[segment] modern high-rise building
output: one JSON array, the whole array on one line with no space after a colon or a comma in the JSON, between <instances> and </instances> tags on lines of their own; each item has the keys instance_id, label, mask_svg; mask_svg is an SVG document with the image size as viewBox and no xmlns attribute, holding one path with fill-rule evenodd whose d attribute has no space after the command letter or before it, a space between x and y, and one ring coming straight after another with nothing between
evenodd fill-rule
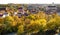
<instances>
[{"instance_id":1,"label":"modern high-rise building","mask_svg":"<svg viewBox=\"0 0 60 35\"><path fill-rule=\"evenodd\" d=\"M55 12L57 12L57 6L53 5L50 5L46 7L46 12L47 14L51 14Z\"/></svg>"}]
</instances>

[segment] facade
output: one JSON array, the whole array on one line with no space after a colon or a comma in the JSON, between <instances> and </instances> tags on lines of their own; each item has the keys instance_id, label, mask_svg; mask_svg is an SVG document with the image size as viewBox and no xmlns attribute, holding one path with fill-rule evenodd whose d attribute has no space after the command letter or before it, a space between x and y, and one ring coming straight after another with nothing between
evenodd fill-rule
<instances>
[{"instance_id":1,"label":"facade","mask_svg":"<svg viewBox=\"0 0 60 35\"><path fill-rule=\"evenodd\" d=\"M4 15L0 13L0 18Z\"/></svg>"},{"instance_id":2,"label":"facade","mask_svg":"<svg viewBox=\"0 0 60 35\"><path fill-rule=\"evenodd\" d=\"M14 12L13 15L15 16L17 13L18 12Z\"/></svg>"},{"instance_id":3,"label":"facade","mask_svg":"<svg viewBox=\"0 0 60 35\"><path fill-rule=\"evenodd\" d=\"M6 12L6 8L4 7L0 7L0 13L2 13Z\"/></svg>"},{"instance_id":4,"label":"facade","mask_svg":"<svg viewBox=\"0 0 60 35\"><path fill-rule=\"evenodd\" d=\"M18 13L25 14L23 13L27 13L26 12L23 7L19 7L21 8L18 8Z\"/></svg>"},{"instance_id":5,"label":"facade","mask_svg":"<svg viewBox=\"0 0 60 35\"><path fill-rule=\"evenodd\" d=\"M51 14L55 12L57 12L57 6L53 5L54 6L47 6L46 8L46 12L47 14Z\"/></svg>"},{"instance_id":6,"label":"facade","mask_svg":"<svg viewBox=\"0 0 60 35\"><path fill-rule=\"evenodd\" d=\"M19 18L23 15L21 13L17 13L16 16L18 16Z\"/></svg>"},{"instance_id":7,"label":"facade","mask_svg":"<svg viewBox=\"0 0 60 35\"><path fill-rule=\"evenodd\" d=\"M7 12L3 13L3 17L9 16L9 14L10 13Z\"/></svg>"},{"instance_id":8,"label":"facade","mask_svg":"<svg viewBox=\"0 0 60 35\"><path fill-rule=\"evenodd\" d=\"M4 12L6 12L6 8L4 7L0 7L0 17L2 17Z\"/></svg>"},{"instance_id":9,"label":"facade","mask_svg":"<svg viewBox=\"0 0 60 35\"><path fill-rule=\"evenodd\" d=\"M38 12L39 8L36 6L31 6L33 5L27 7L27 9L31 12L29 13L34 13Z\"/></svg>"}]
</instances>

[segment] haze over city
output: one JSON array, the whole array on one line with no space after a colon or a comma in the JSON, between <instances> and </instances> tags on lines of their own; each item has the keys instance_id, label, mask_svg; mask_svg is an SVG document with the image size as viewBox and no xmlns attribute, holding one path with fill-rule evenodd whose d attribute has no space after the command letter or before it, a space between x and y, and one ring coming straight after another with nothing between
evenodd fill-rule
<instances>
[{"instance_id":1,"label":"haze over city","mask_svg":"<svg viewBox=\"0 0 60 35\"><path fill-rule=\"evenodd\" d=\"M0 4L6 4L10 3L21 4L52 4L54 2L56 4L60 4L60 0L0 0Z\"/></svg>"}]
</instances>

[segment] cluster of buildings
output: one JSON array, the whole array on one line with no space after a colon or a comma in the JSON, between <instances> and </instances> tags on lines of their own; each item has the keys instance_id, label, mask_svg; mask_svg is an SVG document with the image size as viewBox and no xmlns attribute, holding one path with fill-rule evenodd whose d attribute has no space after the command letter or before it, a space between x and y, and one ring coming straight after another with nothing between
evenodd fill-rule
<instances>
[{"instance_id":1,"label":"cluster of buildings","mask_svg":"<svg viewBox=\"0 0 60 35\"><path fill-rule=\"evenodd\" d=\"M16 16L21 17L22 15L27 16L28 16L27 11L25 10L21 7L20 6L17 10L17 12L15 12L7 7L0 7L0 17L4 17L3 18L7 16Z\"/></svg>"},{"instance_id":2,"label":"cluster of buildings","mask_svg":"<svg viewBox=\"0 0 60 35\"><path fill-rule=\"evenodd\" d=\"M36 13L42 10L43 11L47 13L48 14L52 14L58 12L59 15L60 13L59 14L60 10L59 6L52 4L49 5L37 5L39 6L32 5L34 6L30 5L27 5L27 8L25 10L24 7L21 7L17 8L17 11L19 12L14 12L12 11L14 10L12 10L7 7L0 7L0 17L4 17L12 15L16 16L15 15L19 17L23 16L21 15L28 16L27 10L29 10L30 13ZM13 12L14 13L10 14L9 11L12 12Z\"/></svg>"}]
</instances>

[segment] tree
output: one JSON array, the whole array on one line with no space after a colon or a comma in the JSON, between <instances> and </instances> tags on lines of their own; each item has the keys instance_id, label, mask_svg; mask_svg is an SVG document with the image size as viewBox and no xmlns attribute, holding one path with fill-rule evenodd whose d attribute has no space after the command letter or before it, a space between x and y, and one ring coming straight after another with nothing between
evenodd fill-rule
<instances>
[{"instance_id":1,"label":"tree","mask_svg":"<svg viewBox=\"0 0 60 35\"><path fill-rule=\"evenodd\" d=\"M40 31L41 30L43 30L46 25L46 20L44 19L41 19L37 20L31 20L30 24L28 25L27 26L27 31L29 32L36 33Z\"/></svg>"},{"instance_id":2,"label":"tree","mask_svg":"<svg viewBox=\"0 0 60 35\"><path fill-rule=\"evenodd\" d=\"M9 16L8 16L4 18L4 24L6 24L6 31L12 32L13 30L11 29L15 28L16 24L14 21L13 17Z\"/></svg>"},{"instance_id":3,"label":"tree","mask_svg":"<svg viewBox=\"0 0 60 35\"><path fill-rule=\"evenodd\" d=\"M22 25L21 24L18 28L18 32L17 30L18 35L22 35L24 32L24 26Z\"/></svg>"}]
</instances>

